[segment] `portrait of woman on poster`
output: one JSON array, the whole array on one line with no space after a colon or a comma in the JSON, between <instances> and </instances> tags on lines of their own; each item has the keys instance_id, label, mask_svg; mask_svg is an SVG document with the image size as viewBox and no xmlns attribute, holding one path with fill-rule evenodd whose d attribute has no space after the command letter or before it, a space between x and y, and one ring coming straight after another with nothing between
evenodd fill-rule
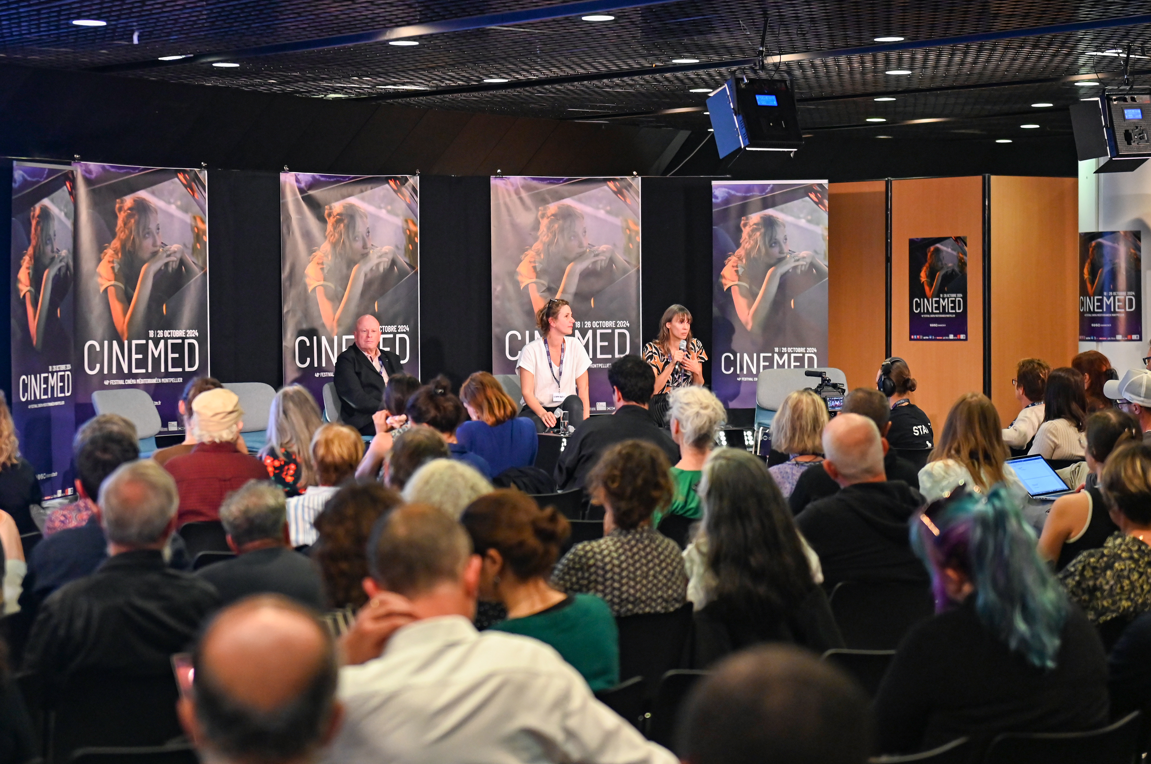
<instances>
[{"instance_id":1,"label":"portrait of woman on poster","mask_svg":"<svg viewBox=\"0 0 1151 764\"><path fill-rule=\"evenodd\" d=\"M1090 244L1083 270L1083 276L1087 296L1094 296L1116 291L1127 291L1135 289L1140 277L1140 258L1138 250L1125 232L1120 237L1121 243L1112 243L1100 238Z\"/></svg>"},{"instance_id":2,"label":"portrait of woman on poster","mask_svg":"<svg viewBox=\"0 0 1151 764\"><path fill-rule=\"evenodd\" d=\"M370 303L396 286L415 270L393 246L377 247L372 243L367 211L354 201L344 201L325 207L326 231L324 241L313 255L305 271L305 282L326 332L333 336L352 333L356 319L366 313L375 313Z\"/></svg>"},{"instance_id":3,"label":"portrait of woman on poster","mask_svg":"<svg viewBox=\"0 0 1151 764\"><path fill-rule=\"evenodd\" d=\"M960 295L961 291L957 288L960 280L965 286L967 266L965 253L957 253L957 262L954 266L946 261L946 256L950 251L937 244L928 248L926 261L920 273L920 282L923 287L925 298L931 299L939 296L944 293Z\"/></svg>"},{"instance_id":4,"label":"portrait of woman on poster","mask_svg":"<svg viewBox=\"0 0 1151 764\"><path fill-rule=\"evenodd\" d=\"M185 246L163 243L158 210L147 198L137 195L116 200L117 223L113 240L104 251L96 271L100 294L106 294L115 331L121 340L145 338L148 329L158 327L162 321L165 303L191 280L204 272L193 260Z\"/></svg>"},{"instance_id":5,"label":"portrait of woman on poster","mask_svg":"<svg viewBox=\"0 0 1151 764\"><path fill-rule=\"evenodd\" d=\"M60 251L56 245L57 238L54 213L47 205L40 204L32 209L30 217L30 244L22 259L17 278L18 295L25 308L29 337L35 350L42 350L45 336L60 336L59 331L47 332L47 326L52 323L59 325L59 304L72 286L72 269L68 250Z\"/></svg>"}]
</instances>

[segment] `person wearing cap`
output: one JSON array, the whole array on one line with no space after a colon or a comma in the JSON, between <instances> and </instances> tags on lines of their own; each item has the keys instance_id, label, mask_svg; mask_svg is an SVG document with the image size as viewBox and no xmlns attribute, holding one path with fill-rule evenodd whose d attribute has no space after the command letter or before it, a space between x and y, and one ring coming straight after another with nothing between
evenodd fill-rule
<instances>
[{"instance_id":1,"label":"person wearing cap","mask_svg":"<svg viewBox=\"0 0 1151 764\"><path fill-rule=\"evenodd\" d=\"M267 471L259 460L237 450L236 441L242 429L242 412L237 394L223 388L203 392L193 400L191 425L196 444L189 454L173 458L163 465L176 481L179 497L177 527L196 521L219 521L219 507L227 494L241 487L250 480L267 480Z\"/></svg>"},{"instance_id":2,"label":"person wearing cap","mask_svg":"<svg viewBox=\"0 0 1151 764\"><path fill-rule=\"evenodd\" d=\"M1138 369L1127 371L1121 379L1108 381L1104 386L1104 396L1115 401L1117 406L1137 419L1142 432L1144 443L1151 443L1151 371Z\"/></svg>"}]
</instances>

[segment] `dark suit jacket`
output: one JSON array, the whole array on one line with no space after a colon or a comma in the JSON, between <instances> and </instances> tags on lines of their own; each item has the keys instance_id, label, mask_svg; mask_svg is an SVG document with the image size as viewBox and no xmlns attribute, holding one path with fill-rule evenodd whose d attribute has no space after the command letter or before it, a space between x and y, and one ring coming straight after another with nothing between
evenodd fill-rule
<instances>
[{"instance_id":1,"label":"dark suit jacket","mask_svg":"<svg viewBox=\"0 0 1151 764\"><path fill-rule=\"evenodd\" d=\"M325 607L321 582L315 564L307 557L285 546L247 552L231 560L216 563L203 568L196 574L214 585L219 593L222 607L251 594L270 593L281 594L320 611Z\"/></svg>"},{"instance_id":2,"label":"dark suit jacket","mask_svg":"<svg viewBox=\"0 0 1151 764\"><path fill-rule=\"evenodd\" d=\"M334 373L334 385L341 404L341 418L343 422L357 429L364 435L375 435L375 429L371 416L381 408L385 384L384 379L360 349L354 345L345 350L337 357ZM391 351L381 350L381 357L385 370L389 376L404 371L398 355Z\"/></svg>"},{"instance_id":3,"label":"dark suit jacket","mask_svg":"<svg viewBox=\"0 0 1151 764\"><path fill-rule=\"evenodd\" d=\"M561 454L555 469L555 479L561 491L584 487L587 475L603 453L611 446L625 440L635 439L648 441L660 447L666 454L672 466L679 461L679 449L667 431L657 426L650 412L644 408L636 405L624 404L612 416L593 416L581 423L569 440L566 448Z\"/></svg>"}]
</instances>

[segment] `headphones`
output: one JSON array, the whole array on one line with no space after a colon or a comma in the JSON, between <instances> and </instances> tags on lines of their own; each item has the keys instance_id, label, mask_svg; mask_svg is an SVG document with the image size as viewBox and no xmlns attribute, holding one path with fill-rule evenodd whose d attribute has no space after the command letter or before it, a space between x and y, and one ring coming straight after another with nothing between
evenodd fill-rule
<instances>
[{"instance_id":1,"label":"headphones","mask_svg":"<svg viewBox=\"0 0 1151 764\"><path fill-rule=\"evenodd\" d=\"M891 376L892 369L894 363L899 362L906 363L902 358L896 357L890 357L881 364L880 375L877 385L877 389L882 392L885 396L890 397L896 393L896 385Z\"/></svg>"}]
</instances>

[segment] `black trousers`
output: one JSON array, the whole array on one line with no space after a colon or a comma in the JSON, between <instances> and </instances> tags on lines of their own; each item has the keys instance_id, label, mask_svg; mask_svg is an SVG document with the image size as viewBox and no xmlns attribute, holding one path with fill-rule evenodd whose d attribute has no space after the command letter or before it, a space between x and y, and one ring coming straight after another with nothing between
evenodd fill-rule
<instances>
[{"instance_id":1,"label":"black trousers","mask_svg":"<svg viewBox=\"0 0 1151 764\"><path fill-rule=\"evenodd\" d=\"M582 400L576 395L569 395L559 406L544 406L545 410L555 412L559 410L568 412L569 425L576 427L583 421L584 410ZM537 433L544 433L547 429L542 420L526 404L521 410L519 416L532 420L535 425Z\"/></svg>"}]
</instances>

